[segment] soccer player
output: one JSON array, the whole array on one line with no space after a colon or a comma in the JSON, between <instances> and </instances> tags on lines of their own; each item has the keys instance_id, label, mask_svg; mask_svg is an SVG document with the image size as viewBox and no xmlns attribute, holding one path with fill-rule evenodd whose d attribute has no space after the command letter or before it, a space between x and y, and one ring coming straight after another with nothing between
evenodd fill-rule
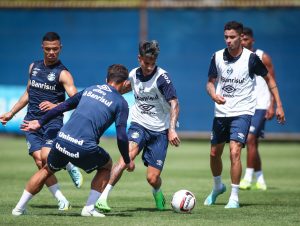
<instances>
[{"instance_id":1,"label":"soccer player","mask_svg":"<svg viewBox=\"0 0 300 226\"><path fill-rule=\"evenodd\" d=\"M31 177L18 203L11 213L17 216L25 214L26 203L41 190L46 180L56 172L62 169L70 162L71 162L89 173L95 170L97 171L91 183L91 190L85 206L82 210L81 216L105 217L94 209L94 205L107 183L109 179L112 163L110 156L104 149L98 146L100 138L106 129L114 122L116 126L118 147L126 168L130 171L134 170L134 162L130 160L128 149L128 140L126 132L126 127L128 115L128 105L126 101L121 95L124 84L128 78L128 69L122 65L116 64L108 67L107 84L97 85L89 87L75 95L51 110L38 120L28 121L24 120L21 130L28 131L34 131L41 128L52 119L69 110L76 109L71 116L68 122L61 128L48 156L46 165Z\"/></svg>"},{"instance_id":2,"label":"soccer player","mask_svg":"<svg viewBox=\"0 0 300 226\"><path fill-rule=\"evenodd\" d=\"M54 32L47 32L42 39L42 47L44 54L44 60L34 61L29 67L29 78L27 87L24 93L10 111L0 116L0 122L4 125L18 112L28 104L25 120L39 119L49 110L65 100L65 91L69 96L73 96L77 91L71 74L58 58L62 47L59 35ZM45 164L47 156L52 145L53 141L63 124L63 115L59 115L54 119L53 119L43 126L41 130L37 132L25 132L27 144L29 150L29 154L33 157L35 163L39 169ZM46 182L47 187L53 195L58 201L59 210L67 210L70 205L68 201L62 193L59 188L57 180L55 176L51 176ZM82 176L78 168L70 163L66 167L76 187L79 188L82 183Z\"/></svg>"},{"instance_id":3,"label":"soccer player","mask_svg":"<svg viewBox=\"0 0 300 226\"><path fill-rule=\"evenodd\" d=\"M222 172L222 155L225 143L229 142L231 166L230 170L231 180L231 194L228 202L225 208L240 208L238 194L242 168L240 157L241 151L245 144L251 121L252 116L254 115L256 104L256 95L254 91L255 80L255 76L262 76L265 80L274 97L277 105L276 114L279 123L284 123L285 119L284 112L276 83L273 77L269 75L265 66L256 54L241 46L241 38L243 30L243 25L237 21L232 21L225 24L224 29L224 37L227 48L215 52L211 60L208 74L207 91L209 95L215 103L215 116L213 122L211 137L210 164L214 182L213 189L204 202L204 205L211 205L215 203L218 196L226 191L226 187L222 182L221 176Z\"/></svg>"},{"instance_id":4,"label":"soccer player","mask_svg":"<svg viewBox=\"0 0 300 226\"><path fill-rule=\"evenodd\" d=\"M265 81L261 76L257 76L255 84L255 90L257 98L256 108L255 113L251 120L251 124L247 140L247 166L244 177L240 183L240 189L246 190L251 188L253 173L256 177L255 189L266 190L267 188L264 178L262 170L262 166L258 148L259 144L259 137L264 138L264 129L266 120L272 119L274 115L274 99L271 95L268 87ZM242 43L241 41L242 46L250 50L256 54L262 61L268 70L270 76L272 76L275 80L275 76L274 69L272 63L271 57L263 51L259 49L254 49L253 45L255 41L254 38L252 29L245 26L243 30Z\"/></svg>"},{"instance_id":5,"label":"soccer player","mask_svg":"<svg viewBox=\"0 0 300 226\"><path fill-rule=\"evenodd\" d=\"M135 159L136 156L142 152L142 157L144 164L147 168L147 181L152 186L154 199L158 210L164 210L165 206L165 199L161 189L162 180L160 176L164 166L165 160L167 154L168 142L172 145L177 146L181 143L175 129L179 112L179 105L175 89L168 73L164 70L156 65L156 61L159 53L159 46L157 41L153 40L151 41L144 41L140 42L138 60L141 67L134 68L129 74L130 82L127 83L126 91L132 90L135 98L135 102L131 109L131 115L132 119L130 127L128 131L129 143L129 154L131 159ZM125 166L123 159L120 159L113 167L109 182L95 206L102 211L108 212L112 209L107 205L107 199L110 192L122 176Z\"/></svg>"}]
</instances>

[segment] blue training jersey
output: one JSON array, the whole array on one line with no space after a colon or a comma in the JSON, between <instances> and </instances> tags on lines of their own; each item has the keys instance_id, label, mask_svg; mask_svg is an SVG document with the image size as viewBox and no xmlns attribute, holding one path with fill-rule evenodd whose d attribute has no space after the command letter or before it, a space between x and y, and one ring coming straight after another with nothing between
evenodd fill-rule
<instances>
[{"instance_id":1,"label":"blue training jersey","mask_svg":"<svg viewBox=\"0 0 300 226\"><path fill-rule=\"evenodd\" d=\"M69 98L66 102L69 100L74 102L74 98L78 103L72 103L71 105L76 108L69 120L61 129L58 135L58 139L63 139L68 141L85 149L92 149L98 146L100 138L106 129L114 122L115 122L116 127L121 126L126 128L129 109L126 101L115 88L106 84L101 85L96 85L89 87L77 94L73 97Z\"/></svg>"},{"instance_id":2,"label":"blue training jersey","mask_svg":"<svg viewBox=\"0 0 300 226\"><path fill-rule=\"evenodd\" d=\"M45 65L43 60L35 61L32 68L30 72L29 96L29 100L28 104L27 113L25 117L26 120L40 119L46 112L39 110L39 104L44 101L48 101L55 104L61 102L65 101L65 90L63 86L59 81L59 78L62 70L68 70L59 60L56 64L48 66ZM63 115L57 117L62 119Z\"/></svg>"}]
</instances>

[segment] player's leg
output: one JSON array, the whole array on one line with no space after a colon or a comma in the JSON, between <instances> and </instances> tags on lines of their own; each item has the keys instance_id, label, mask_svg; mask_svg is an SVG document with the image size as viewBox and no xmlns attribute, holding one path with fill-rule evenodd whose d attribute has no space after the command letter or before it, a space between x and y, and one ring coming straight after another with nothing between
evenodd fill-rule
<instances>
[{"instance_id":1,"label":"player's leg","mask_svg":"<svg viewBox=\"0 0 300 226\"><path fill-rule=\"evenodd\" d=\"M48 178L53 174L51 170L46 165L33 175L28 182L22 195L19 201L16 206L12 211L13 215L17 216L25 214L26 205L32 198L35 195L40 191Z\"/></svg>"},{"instance_id":2,"label":"player's leg","mask_svg":"<svg viewBox=\"0 0 300 226\"><path fill-rule=\"evenodd\" d=\"M210 158L210 166L213 177L213 180L214 184L212 192L208 195L203 204L209 206L215 204L216 200L219 195L224 193L226 191L226 187L222 182L222 176L221 178L223 166L222 161L222 155L225 143L221 143L219 144L213 144L211 145Z\"/></svg>"},{"instance_id":3,"label":"player's leg","mask_svg":"<svg viewBox=\"0 0 300 226\"><path fill-rule=\"evenodd\" d=\"M259 137L263 137L264 135L265 116L266 110L261 110L259 109L255 111L255 115L253 116L251 120L251 124L247 140L247 167L245 171L245 174L243 178L240 183L240 189L244 189L243 190L252 188L251 187L252 179L253 178L253 174L258 175L259 178L260 176L260 181L262 185L261 187L266 189L266 187L261 168L261 162L259 153L258 149L259 141ZM257 183L258 187L259 187L260 183Z\"/></svg>"},{"instance_id":4,"label":"player's leg","mask_svg":"<svg viewBox=\"0 0 300 226\"><path fill-rule=\"evenodd\" d=\"M120 179L123 173L123 172L126 168L126 166L124 162L122 157L120 157L119 161L113 165L110 175L110 178L108 183L105 188L96 204L96 207L100 210L104 212L108 212L112 209L108 206L107 201L108 197L110 193L113 189L114 187ZM138 144L130 140L129 145L129 155L131 160L134 160L135 158L139 153L139 148Z\"/></svg>"},{"instance_id":5,"label":"player's leg","mask_svg":"<svg viewBox=\"0 0 300 226\"><path fill-rule=\"evenodd\" d=\"M100 213L96 210L95 211L95 206L98 208L96 203L107 184L109 180L112 166L112 161L109 155L105 150L100 147L98 147L96 151L89 152L88 154L86 150L83 151L86 153L80 153L83 160L79 159L78 166L83 169L88 173L91 173L93 170L98 169L91 183L91 189L86 204L83 208L81 214L82 216L91 217L105 217L105 215Z\"/></svg>"},{"instance_id":6,"label":"player's leg","mask_svg":"<svg viewBox=\"0 0 300 226\"><path fill-rule=\"evenodd\" d=\"M247 140L247 168L246 168L244 176L240 183L240 189L245 190L250 189L254 172L255 164L256 164L257 152L257 140L256 135L250 132L249 132Z\"/></svg>"},{"instance_id":7,"label":"player's leg","mask_svg":"<svg viewBox=\"0 0 300 226\"><path fill-rule=\"evenodd\" d=\"M240 115L242 116L233 117L231 118L230 129L230 154L231 166L230 170L231 180L231 194L228 202L225 208L240 208L238 195L239 191L239 186L242 172L241 155L241 149L245 146L248 134L252 116L248 115Z\"/></svg>"},{"instance_id":8,"label":"player's leg","mask_svg":"<svg viewBox=\"0 0 300 226\"><path fill-rule=\"evenodd\" d=\"M158 169L151 166L148 166L147 171L147 179L148 183L152 186L153 190L154 191L152 191L156 206L157 209L160 210L164 210L165 208L165 202L166 202L165 198L161 189L162 180L160 176L161 172L162 171Z\"/></svg>"},{"instance_id":9,"label":"player's leg","mask_svg":"<svg viewBox=\"0 0 300 226\"><path fill-rule=\"evenodd\" d=\"M243 146L243 144L237 141L231 140L230 143L230 155L231 165L230 169L231 181L231 194L229 198L229 200L225 208L239 208L239 196L238 198L240 180L242 172L242 168L241 161L240 156L241 158L241 150Z\"/></svg>"},{"instance_id":10,"label":"player's leg","mask_svg":"<svg viewBox=\"0 0 300 226\"><path fill-rule=\"evenodd\" d=\"M96 207L101 210L105 212L108 212L112 209L108 206L107 201L108 197L110 193L113 189L116 184L120 179L125 169L125 164L122 157L121 157L119 161L115 164L113 165L109 182L104 190L96 204ZM144 128L140 125L136 123L131 123L131 124L128 130L129 148L129 155L132 160L136 159L135 158L143 148L145 143L145 135Z\"/></svg>"},{"instance_id":11,"label":"player's leg","mask_svg":"<svg viewBox=\"0 0 300 226\"><path fill-rule=\"evenodd\" d=\"M46 181L46 183L45 183L51 193L52 193L53 197L57 199L58 203L58 208L60 211L64 211L69 210L70 206L70 204L69 202L63 194L60 189L57 179L55 175L51 175ZM47 162L47 158L51 149L52 148L46 147L42 147L41 154L42 163L43 167Z\"/></svg>"},{"instance_id":12,"label":"player's leg","mask_svg":"<svg viewBox=\"0 0 300 226\"><path fill-rule=\"evenodd\" d=\"M221 176L223 167L222 160L222 155L224 147L226 141L229 137L227 131L227 125L228 123L226 118L219 118L215 117L213 121L212 135L211 138L210 161L210 166L213 178L214 185L212 190L211 192L207 197L204 202L204 206L205 205L209 206L215 204L216 200L218 196L226 191L226 186L222 183L222 179Z\"/></svg>"},{"instance_id":13,"label":"player's leg","mask_svg":"<svg viewBox=\"0 0 300 226\"><path fill-rule=\"evenodd\" d=\"M58 135L61 127L63 125L61 120L59 119L55 119L48 123L46 127L43 127L43 138L44 142L43 147L47 148L48 147L49 148L44 151L42 149L42 160L44 161L46 160L51 147L52 147L52 141L54 141ZM79 169L71 163L69 162L65 168L68 172L76 188L80 188L82 185L83 181L83 177Z\"/></svg>"}]
</instances>

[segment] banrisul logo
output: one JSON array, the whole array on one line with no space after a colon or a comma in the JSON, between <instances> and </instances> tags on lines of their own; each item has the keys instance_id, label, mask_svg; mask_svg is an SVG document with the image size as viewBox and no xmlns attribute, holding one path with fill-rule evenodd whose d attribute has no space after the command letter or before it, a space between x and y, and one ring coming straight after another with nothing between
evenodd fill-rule
<instances>
[{"instance_id":1,"label":"banrisul logo","mask_svg":"<svg viewBox=\"0 0 300 226\"><path fill-rule=\"evenodd\" d=\"M50 81L54 81L55 79L55 73L54 72L50 72L47 77L48 80Z\"/></svg>"}]
</instances>

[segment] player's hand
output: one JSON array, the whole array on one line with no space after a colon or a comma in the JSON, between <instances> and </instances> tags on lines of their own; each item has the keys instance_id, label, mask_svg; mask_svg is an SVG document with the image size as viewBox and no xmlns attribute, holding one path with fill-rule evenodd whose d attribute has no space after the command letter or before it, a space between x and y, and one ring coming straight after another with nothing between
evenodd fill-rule
<instances>
[{"instance_id":1,"label":"player's hand","mask_svg":"<svg viewBox=\"0 0 300 226\"><path fill-rule=\"evenodd\" d=\"M169 129L168 132L168 137L169 143L173 146L174 146L178 147L180 143L180 140L175 130L176 129Z\"/></svg>"},{"instance_id":2,"label":"player's hand","mask_svg":"<svg viewBox=\"0 0 300 226\"><path fill-rule=\"evenodd\" d=\"M40 103L39 106L40 110L43 111L48 111L57 106L57 104L54 104L48 101L44 101Z\"/></svg>"},{"instance_id":3,"label":"player's hand","mask_svg":"<svg viewBox=\"0 0 300 226\"><path fill-rule=\"evenodd\" d=\"M126 164L126 168L128 172L133 172L135 168L135 164L134 161L130 160L130 163Z\"/></svg>"},{"instance_id":4,"label":"player's hand","mask_svg":"<svg viewBox=\"0 0 300 226\"><path fill-rule=\"evenodd\" d=\"M226 103L226 99L222 96L217 94L213 99L216 103L222 105Z\"/></svg>"},{"instance_id":5,"label":"player's hand","mask_svg":"<svg viewBox=\"0 0 300 226\"><path fill-rule=\"evenodd\" d=\"M14 116L12 112L10 111L8 112L7 112L1 115L0 117L0 121L4 127L8 121Z\"/></svg>"},{"instance_id":6,"label":"player's hand","mask_svg":"<svg viewBox=\"0 0 300 226\"><path fill-rule=\"evenodd\" d=\"M274 108L275 107L271 106L267 109L265 117L267 120L270 120L274 117L275 113Z\"/></svg>"},{"instance_id":7,"label":"player's hand","mask_svg":"<svg viewBox=\"0 0 300 226\"><path fill-rule=\"evenodd\" d=\"M278 106L280 107L277 107L276 112L276 116L278 123L283 124L285 123L285 116L284 111L282 106Z\"/></svg>"},{"instance_id":8,"label":"player's hand","mask_svg":"<svg viewBox=\"0 0 300 226\"><path fill-rule=\"evenodd\" d=\"M23 124L21 124L21 130L24 131L36 131L40 129L41 127L38 121L39 120L35 120L29 121L23 120Z\"/></svg>"}]
</instances>

